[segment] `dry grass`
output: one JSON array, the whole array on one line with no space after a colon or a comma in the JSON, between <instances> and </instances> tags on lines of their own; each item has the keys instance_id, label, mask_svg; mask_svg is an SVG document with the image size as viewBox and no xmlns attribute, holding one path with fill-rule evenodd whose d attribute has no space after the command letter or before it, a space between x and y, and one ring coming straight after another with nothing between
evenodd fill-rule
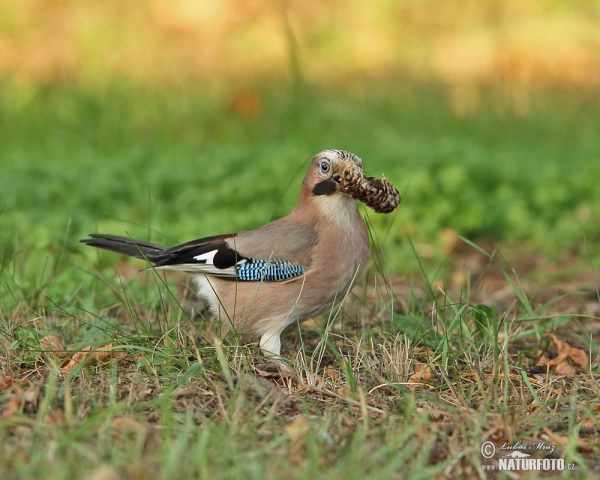
<instances>
[{"instance_id":1,"label":"dry grass","mask_svg":"<svg viewBox=\"0 0 600 480\"><path fill-rule=\"evenodd\" d=\"M552 286L538 284L540 263L500 279L506 264L466 245L456 250L444 276L457 282L456 270L473 276L467 289L449 283L438 289L434 279L409 288L399 279L387 285L375 271L346 303L343 317L338 317L327 327L311 322L283 337L289 372L265 363L254 346L244 346L233 338L224 343L206 340L195 324L167 297L158 305L139 307L136 297L104 314L109 323L96 322L87 332L102 331L104 349L64 349L65 333L25 343L23 328L47 333L69 320L76 330L95 320L88 314L66 318L64 313L35 312L23 305L2 323L0 389L3 400L0 424L3 478L36 478L41 471L55 478L173 478L211 477L368 478L496 478L482 468L482 442L554 446L548 458L562 458L576 468L565 476L588 479L600 474L600 380L596 336L600 322L587 308L598 308L591 278L571 281L580 293L554 298L553 308L538 292ZM560 321L562 309L569 310L570 322ZM483 308L490 299L502 299L489 309ZM547 458L542 450L531 452L535 458ZM558 374L560 363L572 370ZM479 265L479 270L466 270L463 265ZM548 476L563 477L563 472L548 472Z\"/></svg>"},{"instance_id":2,"label":"dry grass","mask_svg":"<svg viewBox=\"0 0 600 480\"><path fill-rule=\"evenodd\" d=\"M143 284L136 267L122 265L122 280L91 271L80 284L55 272L77 268L53 236L70 209L92 194L86 173L63 185L46 170L33 169L26 188L40 190L39 178L70 192L65 203L54 204L55 192L31 200L42 218L16 214L6 230L29 234L33 243L5 250L0 267L4 304L0 309L0 475L1 479L84 478L95 480L162 478L497 478L496 472L483 471L482 442L554 446L549 456L574 464L574 471L547 472L547 477L593 478L600 476L599 299L593 270L571 253L550 266L543 257L513 252L507 259L486 243L481 250L449 239L414 246L423 257L442 244L450 258L434 278L385 277L375 267L328 326L324 318L287 332L282 342L290 371L282 371L259 356L257 347L231 337L220 344L178 305L177 284L150 275ZM6 94L5 143L12 143L14 118L26 118L11 161L53 162L43 145L60 145L55 157L85 156L96 143L109 152L89 161L96 165L121 148L145 144L170 128L169 146L206 132L189 150L163 157L173 164L215 137L227 138L208 153L221 152L262 136L269 139L269 173L283 149L304 155L306 146L332 140L316 134L333 124L348 137L334 137L342 143L355 139L368 119L372 126L362 146L387 145L384 156L394 158L412 142L414 118L387 116L387 109L359 110L345 108L358 100L350 95L337 104L326 95L315 97L326 106L299 119L285 115L295 104L271 100L247 83L284 77L297 83L345 85L369 80L358 101L378 90L385 99L406 78L447 85L452 111L461 115L483 110L483 85L490 85L494 108L518 113L505 122L512 124L531 109L533 89L554 86L593 91L600 83L599 2L522 1L486 2L304 2L227 1L59 2L0 0L0 82L19 86ZM577 148L569 139L594 128L592 112L566 129L523 129L528 140L518 145L530 155L529 141L542 143L534 160L544 164L548 149L560 146L595 165L597 148ZM126 100L157 84L171 95L173 85L208 91L187 117L188 94L180 94L172 109L152 108L157 100L151 91L132 104ZM89 90L106 88L107 105L87 96L56 96L41 112L27 107L43 101L43 84L72 83ZM109 168L86 212L96 217L106 195L124 195L139 174L125 177L122 190L111 190L114 174ZM204 124L197 119L211 98L211 88L226 89L244 83ZM440 159L450 162L469 151L444 152L444 146L430 155L432 168L421 172L421 184L438 188L431 180ZM427 211L416 210L401 223L405 237L424 227ZM496 135L513 142L519 128L504 130L492 122L493 135L472 132L497 149ZM571 218L571 205L552 195L540 196L540 210L558 204L561 219ZM583 192L574 222L593 215L592 185ZM437 103L422 107L421 131L428 133L432 116L441 114ZM315 137L290 148L283 140L298 133ZM544 226L544 234L563 238L559 220ZM423 188L421 198L434 211L442 202ZM109 85L133 80L125 94L114 94ZM446 195L455 199L465 186L460 177ZM522 157L507 149L493 162ZM63 139L65 134L82 139L79 149ZM488 158L488 147L470 152L471 157ZM132 205L144 205L145 191L130 200ZM454 116L437 132L444 135L457 120ZM9 199L8 210L21 213L23 206ZM257 182L246 180L232 188L253 188ZM417 142L432 144L431 136L416 134ZM405 100L389 103L393 111L407 106ZM531 229L533 213L519 220ZM273 138L281 122L292 126ZM44 223L61 209L60 222ZM564 187L561 176L546 189ZM410 155L423 156L425 149L412 147ZM562 127L564 111L552 112ZM261 117L274 117L274 124L261 123ZM24 148L40 143L41 153ZM568 188L578 190L583 183L571 182ZM593 144L593 134L578 141ZM55 169L68 172L68 161ZM126 211L122 218L141 218ZM170 180L179 189L180 176ZM126 154L117 163L131 162Z\"/></svg>"}]
</instances>

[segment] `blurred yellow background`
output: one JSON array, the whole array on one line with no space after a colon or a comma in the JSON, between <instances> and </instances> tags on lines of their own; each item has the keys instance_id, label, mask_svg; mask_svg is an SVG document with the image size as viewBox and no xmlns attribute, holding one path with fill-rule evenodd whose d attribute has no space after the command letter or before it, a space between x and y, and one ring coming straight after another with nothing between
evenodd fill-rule
<instances>
[{"instance_id":1,"label":"blurred yellow background","mask_svg":"<svg viewBox=\"0 0 600 480\"><path fill-rule=\"evenodd\" d=\"M266 0L105 0L97 2L78 0L0 0L0 76L12 83L71 81L91 85L127 78L150 84L173 85L197 82L221 82L226 79L269 78L293 78L311 83L350 83L367 79L407 77L425 81L439 81L452 86L459 106L464 93L475 85L488 84L527 89L552 85L591 89L600 87L600 1L516 0L399 1L319 0L286 1Z\"/></svg>"}]
</instances>

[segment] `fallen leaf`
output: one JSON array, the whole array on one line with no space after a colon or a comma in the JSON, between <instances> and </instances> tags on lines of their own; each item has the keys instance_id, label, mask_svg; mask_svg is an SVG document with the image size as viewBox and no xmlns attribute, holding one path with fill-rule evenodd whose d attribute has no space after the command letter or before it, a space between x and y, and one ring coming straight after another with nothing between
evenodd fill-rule
<instances>
[{"instance_id":1,"label":"fallen leaf","mask_svg":"<svg viewBox=\"0 0 600 480\"><path fill-rule=\"evenodd\" d=\"M17 381L13 378L8 376L3 376L1 377L0 378L0 393L9 388Z\"/></svg>"},{"instance_id":2,"label":"fallen leaf","mask_svg":"<svg viewBox=\"0 0 600 480\"><path fill-rule=\"evenodd\" d=\"M98 348L93 352L96 362L100 363L104 363L110 361L111 359L115 359L122 358L126 354L122 351L115 351L112 344L108 344L108 345Z\"/></svg>"},{"instance_id":3,"label":"fallen leaf","mask_svg":"<svg viewBox=\"0 0 600 480\"><path fill-rule=\"evenodd\" d=\"M575 374L574 368L566 362L567 358L571 358L576 363L585 367L588 363L588 358L586 353L580 349L572 347L566 342L560 340L552 333L547 333L558 350L558 354L556 358L550 360L543 366L547 366L551 368L561 375L571 376ZM541 363L538 360L538 365Z\"/></svg>"},{"instance_id":4,"label":"fallen leaf","mask_svg":"<svg viewBox=\"0 0 600 480\"><path fill-rule=\"evenodd\" d=\"M582 422L581 427L594 430L600 430L600 405L595 405L592 409L590 416L586 416Z\"/></svg>"},{"instance_id":5,"label":"fallen leaf","mask_svg":"<svg viewBox=\"0 0 600 480\"><path fill-rule=\"evenodd\" d=\"M110 424L113 429L111 433L112 439L119 442L123 442L127 434L131 435L136 432L142 431L144 428L143 426L131 417L118 417L111 420Z\"/></svg>"},{"instance_id":6,"label":"fallen leaf","mask_svg":"<svg viewBox=\"0 0 600 480\"><path fill-rule=\"evenodd\" d=\"M587 429L593 430L597 429L598 421L590 417L586 417L581 423L581 427Z\"/></svg>"},{"instance_id":7,"label":"fallen leaf","mask_svg":"<svg viewBox=\"0 0 600 480\"><path fill-rule=\"evenodd\" d=\"M289 436L290 440L289 456L297 466L306 455L307 439L310 433L310 423L308 418L304 415L300 415L293 420L292 420L290 424L284 427L284 432Z\"/></svg>"},{"instance_id":8,"label":"fallen leaf","mask_svg":"<svg viewBox=\"0 0 600 480\"><path fill-rule=\"evenodd\" d=\"M335 382L339 382L341 380L341 376L339 372L334 369L330 364L325 370L324 373L324 377Z\"/></svg>"},{"instance_id":9,"label":"fallen leaf","mask_svg":"<svg viewBox=\"0 0 600 480\"><path fill-rule=\"evenodd\" d=\"M583 350L576 348L571 347L569 351L569 355L572 360L580 365L584 367L588 365L588 359L587 355Z\"/></svg>"},{"instance_id":10,"label":"fallen leaf","mask_svg":"<svg viewBox=\"0 0 600 480\"><path fill-rule=\"evenodd\" d=\"M132 430L137 430L143 427L137 422L137 421L130 417L118 417L111 420L111 425L114 427Z\"/></svg>"},{"instance_id":11,"label":"fallen leaf","mask_svg":"<svg viewBox=\"0 0 600 480\"><path fill-rule=\"evenodd\" d=\"M309 433L309 420L305 415L300 415L293 420L292 420L290 424L284 427L284 431L290 438L294 442L305 440Z\"/></svg>"},{"instance_id":12,"label":"fallen leaf","mask_svg":"<svg viewBox=\"0 0 600 480\"><path fill-rule=\"evenodd\" d=\"M568 437L559 435L553 432L547 427L543 427L543 430L549 438L551 442L554 446L561 445L566 445L570 442L569 441Z\"/></svg>"},{"instance_id":13,"label":"fallen leaf","mask_svg":"<svg viewBox=\"0 0 600 480\"><path fill-rule=\"evenodd\" d=\"M543 427L543 431L545 432L548 437L551 444L555 446L563 446L569 444L569 437L565 436L559 435L553 432L547 427ZM589 449L589 445L585 441L585 440L581 438L577 438L577 447L585 449Z\"/></svg>"},{"instance_id":14,"label":"fallen leaf","mask_svg":"<svg viewBox=\"0 0 600 480\"><path fill-rule=\"evenodd\" d=\"M548 356L544 353L538 360L536 364L536 366L546 366L548 363L550 361Z\"/></svg>"},{"instance_id":15,"label":"fallen leaf","mask_svg":"<svg viewBox=\"0 0 600 480\"><path fill-rule=\"evenodd\" d=\"M425 385L431 376L431 371L429 366L425 367L415 360L414 365L415 369L414 373L410 376L408 380L407 385L409 389L414 390L422 385Z\"/></svg>"},{"instance_id":16,"label":"fallen leaf","mask_svg":"<svg viewBox=\"0 0 600 480\"><path fill-rule=\"evenodd\" d=\"M40 345L43 351L54 356L58 358L65 358L68 354L60 338L56 336L52 335L48 335L40 338Z\"/></svg>"},{"instance_id":17,"label":"fallen leaf","mask_svg":"<svg viewBox=\"0 0 600 480\"><path fill-rule=\"evenodd\" d=\"M62 411L60 410L56 410L49 413L45 416L45 422L50 425L62 425L64 422L64 416Z\"/></svg>"},{"instance_id":18,"label":"fallen leaf","mask_svg":"<svg viewBox=\"0 0 600 480\"><path fill-rule=\"evenodd\" d=\"M19 400L17 394L11 394L6 402L5 402L3 411L0 415L0 420L7 420L13 417L19 410L20 405Z\"/></svg>"},{"instance_id":19,"label":"fallen leaf","mask_svg":"<svg viewBox=\"0 0 600 480\"><path fill-rule=\"evenodd\" d=\"M587 354L579 348L572 347L566 342L559 340L553 333L549 333L548 335L558 350L558 357L555 359L550 361L551 364L558 364L562 362L567 356L571 358L575 363L577 363L583 367L587 366L588 362Z\"/></svg>"},{"instance_id":20,"label":"fallen leaf","mask_svg":"<svg viewBox=\"0 0 600 480\"><path fill-rule=\"evenodd\" d=\"M429 366L424 368L420 363L415 361L414 363L415 367L415 372L409 377L409 381L426 382L430 379L431 375L431 371Z\"/></svg>"},{"instance_id":21,"label":"fallen leaf","mask_svg":"<svg viewBox=\"0 0 600 480\"><path fill-rule=\"evenodd\" d=\"M112 359L122 358L126 354L121 351L115 351L112 344L108 344L108 345L101 347L88 346L77 352L69 359L64 362L63 363L60 368L65 373L69 372L79 364L85 361L90 365L108 362Z\"/></svg>"},{"instance_id":22,"label":"fallen leaf","mask_svg":"<svg viewBox=\"0 0 600 480\"><path fill-rule=\"evenodd\" d=\"M553 370L555 370L558 374L566 376L571 376L575 375L575 369L571 365L564 361L554 366Z\"/></svg>"},{"instance_id":23,"label":"fallen leaf","mask_svg":"<svg viewBox=\"0 0 600 480\"><path fill-rule=\"evenodd\" d=\"M149 387L145 389L140 391L139 394L138 394L141 399L145 399L151 397L153 397L155 395L156 389L155 387Z\"/></svg>"}]
</instances>

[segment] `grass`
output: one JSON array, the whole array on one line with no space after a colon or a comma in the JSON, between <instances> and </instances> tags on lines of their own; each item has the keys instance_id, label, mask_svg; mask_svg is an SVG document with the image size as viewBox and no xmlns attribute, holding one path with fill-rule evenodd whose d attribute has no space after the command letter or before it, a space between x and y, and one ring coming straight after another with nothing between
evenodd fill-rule
<instances>
[{"instance_id":1,"label":"grass","mask_svg":"<svg viewBox=\"0 0 600 480\"><path fill-rule=\"evenodd\" d=\"M283 88L258 87L242 95L234 88L224 92L150 91L130 84L103 91L93 92L64 87L2 88L0 127L3 173L0 184L3 225L0 241L14 251L29 250L31 246L65 245L70 253L80 249L73 241L95 229L146 237L172 243L218 232L252 228L289 211L296 201L298 186L310 156L325 148L343 147L362 156L368 173L393 179L405 199L399 215L370 217L391 247L387 253L392 271L408 262L415 268L409 237L416 243L440 247L444 227L463 235L532 243L555 256L573 245L582 245L582 226L597 256L595 240L600 232L599 197L594 180L599 174L600 142L596 133L599 104L594 100L567 95L531 94L530 111L524 116L511 111L510 102L489 92L482 111L459 117L446 104L443 90L406 86L397 91L396 86L356 89L350 92L306 91L298 98Z\"/></svg>"},{"instance_id":2,"label":"grass","mask_svg":"<svg viewBox=\"0 0 600 480\"><path fill-rule=\"evenodd\" d=\"M288 478L491 478L480 451L483 441L554 445L550 458L562 458L576 470L552 473L555 477L592 478L600 474L597 283L592 272L598 256L598 171L597 102L560 94L532 94L527 113L516 112L506 100L488 91L481 111L460 117L447 106L442 88L411 86L341 92L307 90L294 98L284 87L206 92L157 92L126 84L103 91L85 91L65 86L3 89L0 95L1 228L0 300L0 471L2 478ZM338 314L285 332L282 351L291 362L291 373L274 371L258 354L258 349L234 337L216 343L198 319L191 320L180 277L139 271L141 263L126 263L109 253L85 249L76 240L93 231L121 234L172 244L200 236L255 227L292 209L306 164L312 154L329 147L345 148L362 156L368 175L386 174L403 194L404 205L392 216L367 215L375 244L374 263ZM460 245L448 237L447 228L465 237ZM589 361L577 363L582 351Z\"/></svg>"}]
</instances>

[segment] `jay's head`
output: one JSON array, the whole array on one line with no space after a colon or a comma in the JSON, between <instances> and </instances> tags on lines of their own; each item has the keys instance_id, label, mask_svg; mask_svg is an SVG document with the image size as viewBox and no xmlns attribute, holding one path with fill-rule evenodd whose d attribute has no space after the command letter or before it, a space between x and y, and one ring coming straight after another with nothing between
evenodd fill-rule
<instances>
[{"instance_id":1,"label":"jay's head","mask_svg":"<svg viewBox=\"0 0 600 480\"><path fill-rule=\"evenodd\" d=\"M325 150L314 157L309 171L304 181L304 187L311 189L311 196L328 198L339 197L350 197L363 202L378 213L388 213L394 210L399 204L401 200L398 192L383 176L381 180L365 176L361 159L352 153L341 150Z\"/></svg>"}]
</instances>

